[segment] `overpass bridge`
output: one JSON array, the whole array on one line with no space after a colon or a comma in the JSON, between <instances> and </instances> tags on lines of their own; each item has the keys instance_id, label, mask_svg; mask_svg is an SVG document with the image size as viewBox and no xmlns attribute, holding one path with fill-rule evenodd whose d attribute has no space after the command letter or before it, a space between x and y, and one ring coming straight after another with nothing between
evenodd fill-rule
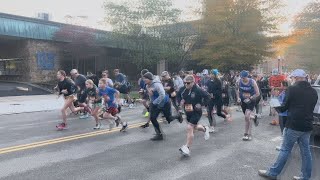
<instances>
[{"instance_id":1,"label":"overpass bridge","mask_svg":"<svg viewBox=\"0 0 320 180\"><path fill-rule=\"evenodd\" d=\"M56 71L62 68L67 71L73 68L77 68L83 73L89 71L94 73L98 73L103 70L115 68L121 66L122 69L130 69L130 61L121 59L121 52L128 50L137 50L139 47L136 42L125 36L122 37L111 32L88 28L38 19L1 13L0 14L0 80L8 80L32 82L40 83L54 80ZM63 38L57 38L56 34L66 29L79 33L90 34L94 39L94 44L100 49L91 56L77 60L65 51L64 46L66 43L70 43L70 40Z\"/></svg>"}]
</instances>

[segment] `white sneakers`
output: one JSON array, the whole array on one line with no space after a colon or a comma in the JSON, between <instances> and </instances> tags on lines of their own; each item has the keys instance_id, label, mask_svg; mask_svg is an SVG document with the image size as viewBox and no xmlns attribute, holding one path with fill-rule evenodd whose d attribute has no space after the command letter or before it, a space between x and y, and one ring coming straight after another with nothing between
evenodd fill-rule
<instances>
[{"instance_id":1,"label":"white sneakers","mask_svg":"<svg viewBox=\"0 0 320 180\"><path fill-rule=\"evenodd\" d=\"M215 130L214 126L210 126L212 127L209 127L209 133L214 133L215 131Z\"/></svg>"},{"instance_id":2,"label":"white sneakers","mask_svg":"<svg viewBox=\"0 0 320 180\"><path fill-rule=\"evenodd\" d=\"M208 126L205 126L205 128L204 139L207 140L210 138L210 133L209 132L210 130Z\"/></svg>"},{"instance_id":3,"label":"white sneakers","mask_svg":"<svg viewBox=\"0 0 320 180\"><path fill-rule=\"evenodd\" d=\"M82 119L85 119L89 117L89 116L88 112L87 114L82 115L78 118Z\"/></svg>"},{"instance_id":4,"label":"white sneakers","mask_svg":"<svg viewBox=\"0 0 320 180\"><path fill-rule=\"evenodd\" d=\"M190 149L185 145L183 145L179 150L183 156L190 156Z\"/></svg>"},{"instance_id":5,"label":"white sneakers","mask_svg":"<svg viewBox=\"0 0 320 180\"><path fill-rule=\"evenodd\" d=\"M101 128L101 123L98 124L92 129L97 130Z\"/></svg>"},{"instance_id":6,"label":"white sneakers","mask_svg":"<svg viewBox=\"0 0 320 180\"><path fill-rule=\"evenodd\" d=\"M251 135L245 134L244 135L242 139L244 141L251 141L252 139Z\"/></svg>"}]
</instances>

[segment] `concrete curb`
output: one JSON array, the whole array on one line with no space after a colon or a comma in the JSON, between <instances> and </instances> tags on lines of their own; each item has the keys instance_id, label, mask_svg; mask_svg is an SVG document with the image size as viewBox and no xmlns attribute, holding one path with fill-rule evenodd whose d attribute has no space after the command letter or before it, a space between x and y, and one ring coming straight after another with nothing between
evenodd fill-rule
<instances>
[{"instance_id":1,"label":"concrete curb","mask_svg":"<svg viewBox=\"0 0 320 180\"><path fill-rule=\"evenodd\" d=\"M0 80L0 82L14 83L27 85L32 87L40 89L49 93L54 94L54 91L47 88L42 87L31 83L26 82L14 81L10 81Z\"/></svg>"}]
</instances>

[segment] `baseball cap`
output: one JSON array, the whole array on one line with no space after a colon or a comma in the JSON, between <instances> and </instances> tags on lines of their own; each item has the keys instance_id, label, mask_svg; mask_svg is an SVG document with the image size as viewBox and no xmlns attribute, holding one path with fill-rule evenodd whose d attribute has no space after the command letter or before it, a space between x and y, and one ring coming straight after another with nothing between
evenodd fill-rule
<instances>
[{"instance_id":1,"label":"baseball cap","mask_svg":"<svg viewBox=\"0 0 320 180\"><path fill-rule=\"evenodd\" d=\"M243 78L249 77L249 72L244 70L242 72L241 70L240 77Z\"/></svg>"},{"instance_id":2,"label":"baseball cap","mask_svg":"<svg viewBox=\"0 0 320 180\"><path fill-rule=\"evenodd\" d=\"M209 73L207 69L204 69L202 73L204 75L208 75Z\"/></svg>"},{"instance_id":3,"label":"baseball cap","mask_svg":"<svg viewBox=\"0 0 320 180\"><path fill-rule=\"evenodd\" d=\"M300 69L297 69L293 71L290 75L290 77L299 77L303 78L307 77L307 75L304 70Z\"/></svg>"},{"instance_id":4,"label":"baseball cap","mask_svg":"<svg viewBox=\"0 0 320 180\"><path fill-rule=\"evenodd\" d=\"M219 73L218 69L213 69L212 72L212 74L216 75L220 74Z\"/></svg>"}]
</instances>

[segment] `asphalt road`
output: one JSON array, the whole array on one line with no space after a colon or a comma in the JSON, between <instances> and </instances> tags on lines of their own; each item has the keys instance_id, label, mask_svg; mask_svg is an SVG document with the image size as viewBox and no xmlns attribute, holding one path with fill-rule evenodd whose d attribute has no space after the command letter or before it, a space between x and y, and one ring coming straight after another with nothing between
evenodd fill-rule
<instances>
[{"instance_id":1,"label":"asphalt road","mask_svg":"<svg viewBox=\"0 0 320 180\"><path fill-rule=\"evenodd\" d=\"M135 179L139 180L146 179L158 180L176 179L187 180L204 179L227 180L262 180L257 174L257 170L268 168L275 160L278 153L275 148L280 143L280 128L268 125L270 118L266 115L261 121L260 126L253 129L254 137L251 142L245 142L241 140L243 134L244 124L243 115L237 112L233 112L233 122L229 124L224 124L222 119L218 118L217 132L206 142L203 137L203 133L196 132L193 146L191 150L191 157L187 158L182 157L178 150L181 145L185 144L186 138L186 124L175 122L168 124L161 124L166 136L166 140L159 142L153 142L149 140L154 133L153 127L143 130L136 127L147 120L142 117L140 108L123 110L122 118L128 121L131 128L125 133L120 133L117 128L110 132L106 123L103 129L96 131L92 129L95 123L92 119L81 120L76 117L70 117L69 129L61 132L55 130L55 126L59 121L59 111L30 113L0 116L0 137L0 179L11 180L40 180L63 179L122 180ZM289 180L295 175L299 175L301 163L299 148L295 147L288 163L279 180ZM320 142L312 137L312 153L314 161L313 172L313 180L320 180ZM208 124L207 118L203 117L201 123Z\"/></svg>"}]
</instances>

